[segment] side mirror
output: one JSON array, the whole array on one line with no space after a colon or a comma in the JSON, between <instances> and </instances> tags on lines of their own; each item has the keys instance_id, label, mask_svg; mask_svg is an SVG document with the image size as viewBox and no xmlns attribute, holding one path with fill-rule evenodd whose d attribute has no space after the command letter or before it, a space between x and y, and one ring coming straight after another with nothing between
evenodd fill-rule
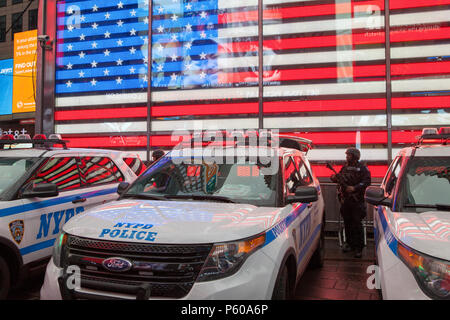
<instances>
[{"instance_id":1,"label":"side mirror","mask_svg":"<svg viewBox=\"0 0 450 320\"><path fill-rule=\"evenodd\" d=\"M365 201L370 204L377 206L378 205L382 205L391 206L391 201L385 197L383 188L371 186L366 189L365 194Z\"/></svg>"},{"instance_id":2,"label":"side mirror","mask_svg":"<svg viewBox=\"0 0 450 320\"><path fill-rule=\"evenodd\" d=\"M313 202L318 200L318 193L316 188L314 187L307 186L303 186L297 188L294 196L288 196L288 197L286 201L289 205L289 203L294 203L298 202L305 203Z\"/></svg>"},{"instance_id":3,"label":"side mirror","mask_svg":"<svg viewBox=\"0 0 450 320\"><path fill-rule=\"evenodd\" d=\"M122 195L130 185L130 183L126 182L122 182L118 185L117 192L120 195Z\"/></svg>"},{"instance_id":4,"label":"side mirror","mask_svg":"<svg viewBox=\"0 0 450 320\"><path fill-rule=\"evenodd\" d=\"M41 198L58 196L59 194L58 188L56 184L50 183L44 183L42 184L38 184L33 186L33 188L26 190L22 193L22 197L24 198L41 197Z\"/></svg>"}]
</instances>

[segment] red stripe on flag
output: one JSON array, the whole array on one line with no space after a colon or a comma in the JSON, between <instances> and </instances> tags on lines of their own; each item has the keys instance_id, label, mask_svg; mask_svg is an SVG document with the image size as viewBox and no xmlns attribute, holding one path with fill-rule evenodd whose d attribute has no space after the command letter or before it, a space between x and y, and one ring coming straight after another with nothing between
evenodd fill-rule
<instances>
[{"instance_id":1,"label":"red stripe on flag","mask_svg":"<svg viewBox=\"0 0 450 320\"><path fill-rule=\"evenodd\" d=\"M393 144L397 144L401 143L408 144L417 142L417 137L421 135L421 130L412 130L410 131L392 131L392 142Z\"/></svg>"},{"instance_id":2,"label":"red stripe on flag","mask_svg":"<svg viewBox=\"0 0 450 320\"><path fill-rule=\"evenodd\" d=\"M399 9L410 8L425 7L429 7L445 5L450 4L450 0L414 0L415 1L407 0L390 0L389 5L390 9Z\"/></svg>"},{"instance_id":3,"label":"red stripe on flag","mask_svg":"<svg viewBox=\"0 0 450 320\"><path fill-rule=\"evenodd\" d=\"M78 138L67 136L62 137L68 140L67 146L73 148L84 148L88 147L93 148L116 147L147 147L147 136L122 136L100 137L86 137Z\"/></svg>"},{"instance_id":4,"label":"red stripe on flag","mask_svg":"<svg viewBox=\"0 0 450 320\"><path fill-rule=\"evenodd\" d=\"M382 11L384 8L384 2L380 0L378 1L368 1L351 4L328 4L309 6L279 8L267 9L263 11L263 20L270 20L277 19L279 20L293 18L309 17L314 16L331 15L360 12L365 12L371 6ZM245 12L238 12L219 14L218 19L219 24L234 23L250 21L258 21L258 11L247 11Z\"/></svg>"},{"instance_id":5,"label":"red stripe on flag","mask_svg":"<svg viewBox=\"0 0 450 320\"><path fill-rule=\"evenodd\" d=\"M302 37L285 39L265 40L264 43L264 50L276 50L297 49L319 47L334 47L338 45L338 36L318 36L316 37ZM347 37L348 41L346 43L342 43L342 37L339 38L339 45L360 45L367 44L384 43L384 32L371 32L369 33L357 34ZM240 46L236 46L238 50Z\"/></svg>"},{"instance_id":6,"label":"red stripe on flag","mask_svg":"<svg viewBox=\"0 0 450 320\"><path fill-rule=\"evenodd\" d=\"M57 111L54 113L55 117L55 121L80 120L108 119L115 118L134 118L147 117L147 107L134 107L132 108L116 108L98 109Z\"/></svg>"},{"instance_id":7,"label":"red stripe on flag","mask_svg":"<svg viewBox=\"0 0 450 320\"><path fill-rule=\"evenodd\" d=\"M372 66L360 66L340 68L333 67L331 68L320 68L298 69L289 69L269 71L264 72L264 81L270 82L275 81L303 80L324 79L333 79L340 78L342 73L347 77L352 77L356 78L361 77L366 77L385 76L385 65L374 65ZM231 83L254 82L258 81L258 72L241 72L237 73L218 73L218 79L219 83Z\"/></svg>"},{"instance_id":8,"label":"red stripe on flag","mask_svg":"<svg viewBox=\"0 0 450 320\"><path fill-rule=\"evenodd\" d=\"M373 178L382 178L384 177L386 172L387 172L388 166L386 165L369 165L367 166L371 174L372 179ZM315 165L313 164L312 166L316 176L319 177L329 177L334 173L324 165ZM337 165L333 167L338 171L339 171L342 166L337 166Z\"/></svg>"},{"instance_id":9,"label":"red stripe on flag","mask_svg":"<svg viewBox=\"0 0 450 320\"><path fill-rule=\"evenodd\" d=\"M192 105L158 106L154 106L152 109L152 117L173 116L196 115L219 115L242 114L253 114L258 113L258 103L241 103L227 104L210 104Z\"/></svg>"},{"instance_id":10,"label":"red stripe on flag","mask_svg":"<svg viewBox=\"0 0 450 320\"><path fill-rule=\"evenodd\" d=\"M384 110L386 107L386 99L382 98L376 99L350 99L328 100L298 101L282 101L264 102L264 113L310 112L337 111L347 111L370 110Z\"/></svg>"},{"instance_id":11,"label":"red stripe on flag","mask_svg":"<svg viewBox=\"0 0 450 320\"><path fill-rule=\"evenodd\" d=\"M392 109L427 109L446 108L450 108L450 96L427 96L425 97L396 97L392 98Z\"/></svg>"},{"instance_id":12,"label":"red stripe on flag","mask_svg":"<svg viewBox=\"0 0 450 320\"><path fill-rule=\"evenodd\" d=\"M391 65L391 75L402 75L425 74L445 74L450 73L450 62L444 61L438 62L415 63L395 64Z\"/></svg>"},{"instance_id":13,"label":"red stripe on flag","mask_svg":"<svg viewBox=\"0 0 450 320\"><path fill-rule=\"evenodd\" d=\"M416 41L425 40L431 40L446 39L450 38L450 27L442 27L438 26L434 29L427 29L423 28L423 30L419 28L414 30L391 30L390 35L390 40L393 42Z\"/></svg>"},{"instance_id":14,"label":"red stripe on flag","mask_svg":"<svg viewBox=\"0 0 450 320\"><path fill-rule=\"evenodd\" d=\"M93 148L103 148L126 147L134 148L135 147L147 147L147 136L128 136L94 137L77 137L63 136L63 139L70 141L67 143L68 147L75 148L84 148L88 147ZM176 145L181 141L182 141L182 137L174 135L173 142L172 140L172 136L168 135L162 135L158 136L150 136L150 147L172 147Z\"/></svg>"},{"instance_id":15,"label":"red stripe on flag","mask_svg":"<svg viewBox=\"0 0 450 320\"><path fill-rule=\"evenodd\" d=\"M380 31L373 31L375 32L357 33L347 37L338 37L334 35L330 36L301 37L293 38L266 40L264 42L264 51L277 50L300 49L307 48L330 47L335 47L339 45L359 45L384 43L385 39L384 32ZM258 52L258 41L252 41L250 42L243 42L223 43L219 44L218 50L219 54L246 52ZM412 39L420 39L420 35L416 34ZM443 35L439 36L435 36L436 38L445 37ZM429 37L433 38L431 34L431 31ZM404 40L396 40L400 42Z\"/></svg>"}]
</instances>

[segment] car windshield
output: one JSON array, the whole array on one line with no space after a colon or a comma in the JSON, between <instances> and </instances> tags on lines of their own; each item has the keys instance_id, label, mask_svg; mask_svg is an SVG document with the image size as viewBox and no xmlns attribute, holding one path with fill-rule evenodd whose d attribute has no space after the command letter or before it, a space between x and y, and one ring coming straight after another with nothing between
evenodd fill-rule
<instances>
[{"instance_id":1,"label":"car windshield","mask_svg":"<svg viewBox=\"0 0 450 320\"><path fill-rule=\"evenodd\" d=\"M432 210L450 211L450 157L417 157L410 160L403 185L404 189L403 196L404 194L403 205L404 211L421 212Z\"/></svg>"},{"instance_id":2,"label":"car windshield","mask_svg":"<svg viewBox=\"0 0 450 320\"><path fill-rule=\"evenodd\" d=\"M39 158L24 158L4 157L0 157L0 195L5 192L25 174Z\"/></svg>"},{"instance_id":3,"label":"car windshield","mask_svg":"<svg viewBox=\"0 0 450 320\"><path fill-rule=\"evenodd\" d=\"M227 164L207 163L203 161L196 161L192 163L191 159L182 160L166 156L151 167L133 184L123 197L137 197L145 199L168 200L194 200L245 203L261 206L276 206L276 189L278 178L278 174L263 175L263 164L247 161L241 163Z\"/></svg>"}]
</instances>

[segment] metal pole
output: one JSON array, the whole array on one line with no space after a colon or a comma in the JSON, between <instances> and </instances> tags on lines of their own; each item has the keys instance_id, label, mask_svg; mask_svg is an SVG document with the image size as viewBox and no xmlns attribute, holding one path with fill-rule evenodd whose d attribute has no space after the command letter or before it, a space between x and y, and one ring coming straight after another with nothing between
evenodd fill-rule
<instances>
[{"instance_id":1,"label":"metal pole","mask_svg":"<svg viewBox=\"0 0 450 320\"><path fill-rule=\"evenodd\" d=\"M40 84L40 88L37 88L38 93L36 97L40 103L36 103L36 110L35 133L42 133L44 125L43 126L44 116L44 96L45 62L45 49L40 43L36 50L40 50L40 68L39 73L37 72L36 76L39 75L39 82L36 77L36 83ZM46 12L47 8L46 5L46 1L38 1L38 11L42 3L41 18L38 24L40 27L41 34L46 34Z\"/></svg>"},{"instance_id":2,"label":"metal pole","mask_svg":"<svg viewBox=\"0 0 450 320\"><path fill-rule=\"evenodd\" d=\"M388 136L388 164L390 164L392 160L392 108L391 101L392 97L391 88L391 75L390 38L390 17L389 0L385 0L385 7L384 11L385 19L385 50L386 72L386 117Z\"/></svg>"},{"instance_id":3,"label":"metal pole","mask_svg":"<svg viewBox=\"0 0 450 320\"><path fill-rule=\"evenodd\" d=\"M258 49L258 59L259 63L258 70L258 87L259 85L258 102L259 109L258 116L258 129L264 129L263 108L263 83L264 61L263 35L263 0L258 0L258 44L259 42Z\"/></svg>"},{"instance_id":4,"label":"metal pole","mask_svg":"<svg viewBox=\"0 0 450 320\"><path fill-rule=\"evenodd\" d=\"M150 159L150 149L151 129L152 131L151 122L152 96L151 88L152 84L152 16L153 0L149 0L149 21L148 34L149 38L148 43L148 63L147 61L148 68L147 75L148 79L147 86L148 86L147 91L147 142L146 151L147 161L151 160Z\"/></svg>"}]
</instances>

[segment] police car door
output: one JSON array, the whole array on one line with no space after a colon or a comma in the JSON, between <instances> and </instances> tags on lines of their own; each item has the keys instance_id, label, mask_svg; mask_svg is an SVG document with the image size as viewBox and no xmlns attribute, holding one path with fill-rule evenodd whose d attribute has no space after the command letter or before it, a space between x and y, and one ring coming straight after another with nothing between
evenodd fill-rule
<instances>
[{"instance_id":1,"label":"police car door","mask_svg":"<svg viewBox=\"0 0 450 320\"><path fill-rule=\"evenodd\" d=\"M58 186L59 196L47 198L32 198L23 200L39 209L31 211L27 220L31 220L29 233L24 232L28 237L27 242L32 245L23 250L24 262L36 260L51 254L52 247L56 237L64 224L72 218L93 206L117 199L117 183L124 180L123 175L110 159L105 157L77 157L61 155L53 157L43 165L32 179L31 183L37 184L42 183L53 183Z\"/></svg>"},{"instance_id":2,"label":"police car door","mask_svg":"<svg viewBox=\"0 0 450 320\"><path fill-rule=\"evenodd\" d=\"M315 201L311 203L299 203L293 204L293 208L296 212L297 217L294 226L294 236L296 243L298 274L302 273L313 251L311 241L312 231L314 230L312 212L315 212L317 205ZM300 186L313 186L313 180L309 173L306 169L300 155L295 153L285 160L286 196L291 195L295 195L295 189Z\"/></svg>"},{"instance_id":3,"label":"police car door","mask_svg":"<svg viewBox=\"0 0 450 320\"><path fill-rule=\"evenodd\" d=\"M304 261L309 260L309 256L313 254L314 250L313 245L315 242L315 240L319 238L322 228L323 221L324 203L323 198L319 196L321 194L320 185L318 180L313 174L309 163L305 156L298 155L294 157L296 165L300 175L300 181L302 186L308 186L316 188L318 195L319 195L318 200L313 202L309 203L309 215L308 219L310 228L310 231L308 235L308 239L303 250L307 251L306 257L308 258Z\"/></svg>"},{"instance_id":4,"label":"police car door","mask_svg":"<svg viewBox=\"0 0 450 320\"><path fill-rule=\"evenodd\" d=\"M118 199L117 188L119 183L125 181L124 175L116 165L109 157L101 155L86 155L79 158L79 164L81 183L84 188L83 192L78 200L78 203L82 203L85 209L94 206Z\"/></svg>"},{"instance_id":5,"label":"police car door","mask_svg":"<svg viewBox=\"0 0 450 320\"><path fill-rule=\"evenodd\" d=\"M81 192L81 182L77 162L77 158L72 156L54 156L43 164L25 185L25 189L37 184L48 183L53 183L57 185L59 190L59 195L54 197L38 198L40 197L28 198L22 198L26 211L23 215L24 219L24 241L22 241L20 250L25 264L51 255L52 247L56 237L59 232L62 225L76 214L80 213L85 210L82 204L78 204L74 201Z\"/></svg>"}]
</instances>

